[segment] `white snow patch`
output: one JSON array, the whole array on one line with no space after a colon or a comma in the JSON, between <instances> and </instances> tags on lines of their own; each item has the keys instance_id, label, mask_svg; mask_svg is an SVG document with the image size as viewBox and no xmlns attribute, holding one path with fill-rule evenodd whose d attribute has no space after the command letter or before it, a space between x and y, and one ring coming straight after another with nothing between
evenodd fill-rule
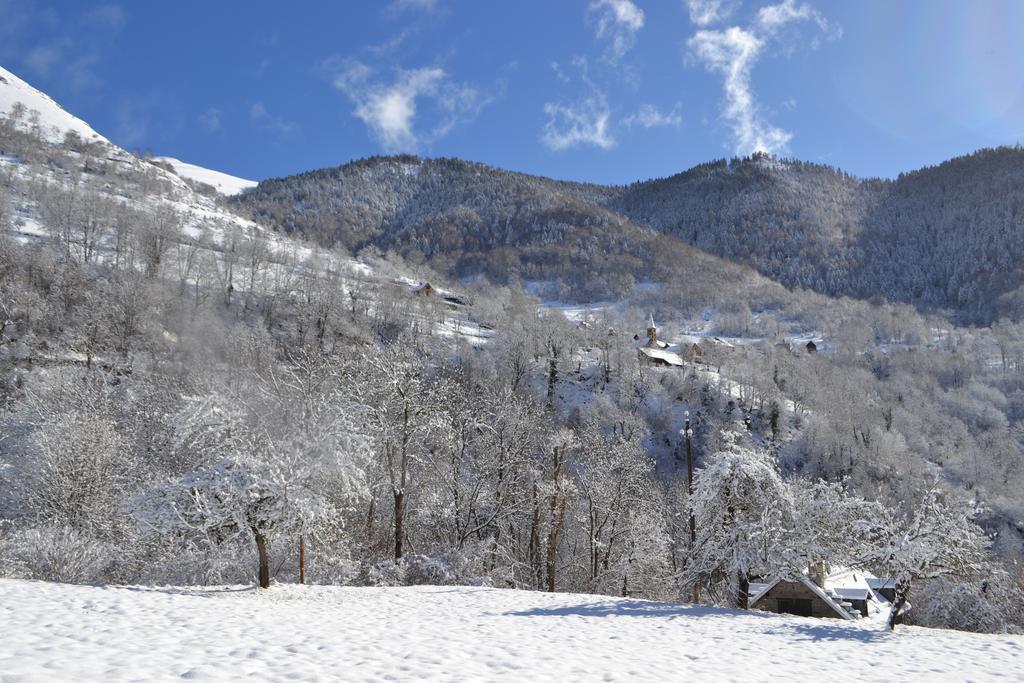
<instances>
[{"instance_id":1,"label":"white snow patch","mask_svg":"<svg viewBox=\"0 0 1024 683\"><path fill-rule=\"evenodd\" d=\"M187 163L172 157L156 157L155 160L169 164L179 176L212 186L220 193L228 196L238 194L243 191L257 186L258 182L233 176L228 174Z\"/></svg>"}]
</instances>

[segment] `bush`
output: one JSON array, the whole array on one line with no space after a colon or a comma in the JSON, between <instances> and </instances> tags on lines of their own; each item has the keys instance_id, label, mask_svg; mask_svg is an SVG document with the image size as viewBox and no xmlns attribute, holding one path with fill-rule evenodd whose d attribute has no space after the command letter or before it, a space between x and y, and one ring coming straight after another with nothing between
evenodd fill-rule
<instances>
[{"instance_id":1,"label":"bush","mask_svg":"<svg viewBox=\"0 0 1024 683\"><path fill-rule=\"evenodd\" d=\"M446 560L420 555L407 555L399 560L390 560L373 564L363 564L355 579L356 586L401 586L424 585L451 585L457 583L454 575L451 571Z\"/></svg>"},{"instance_id":2,"label":"bush","mask_svg":"<svg viewBox=\"0 0 1024 683\"><path fill-rule=\"evenodd\" d=\"M459 570L460 562L453 562L449 557L432 557L414 554L405 556L399 560L393 560L377 563L366 563L361 566L353 582L357 586L406 586L429 585L491 585L487 577L469 576Z\"/></svg>"},{"instance_id":3,"label":"bush","mask_svg":"<svg viewBox=\"0 0 1024 683\"><path fill-rule=\"evenodd\" d=\"M112 546L88 537L70 528L56 527L41 527L16 531L0 541L0 576L80 584L105 583L113 570L113 559L118 555Z\"/></svg>"}]
</instances>

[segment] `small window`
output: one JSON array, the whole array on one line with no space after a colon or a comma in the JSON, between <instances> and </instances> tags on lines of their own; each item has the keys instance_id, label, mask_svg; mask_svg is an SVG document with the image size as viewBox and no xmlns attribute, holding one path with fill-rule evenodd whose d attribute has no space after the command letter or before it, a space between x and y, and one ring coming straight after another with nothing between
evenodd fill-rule
<instances>
[{"instance_id":1,"label":"small window","mask_svg":"<svg viewBox=\"0 0 1024 683\"><path fill-rule=\"evenodd\" d=\"M810 617L812 614L812 603L810 599L787 598L778 599L778 611L781 613L793 614L793 615Z\"/></svg>"}]
</instances>

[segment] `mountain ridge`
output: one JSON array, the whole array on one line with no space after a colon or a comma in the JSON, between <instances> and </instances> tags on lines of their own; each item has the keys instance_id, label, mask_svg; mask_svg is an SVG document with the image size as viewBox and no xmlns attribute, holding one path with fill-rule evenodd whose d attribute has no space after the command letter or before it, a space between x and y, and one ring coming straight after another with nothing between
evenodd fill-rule
<instances>
[{"instance_id":1,"label":"mountain ridge","mask_svg":"<svg viewBox=\"0 0 1024 683\"><path fill-rule=\"evenodd\" d=\"M877 297L912 304L925 311L946 310L962 322L989 322L1003 316L1017 318L1024 314L1024 273L1012 265L1024 256L1024 151L1017 147L990 148L900 175L896 180L860 179L833 167L758 154L741 159L711 161L666 178L613 186L550 179L452 158L426 159L410 155L369 157L340 166L267 181L236 199L285 228L328 243L338 242L353 250L371 245L421 255L459 276L471 274L464 250L451 233L489 248L544 245L551 222L583 229L630 226L649 228L716 256L748 266L788 287L804 287L830 296ZM639 281L653 268L649 258L641 267L614 271ZM534 255L527 259L527 272L552 271L551 254L542 255L548 267L538 269ZM485 254L479 272L500 276L500 267Z\"/></svg>"}]
</instances>

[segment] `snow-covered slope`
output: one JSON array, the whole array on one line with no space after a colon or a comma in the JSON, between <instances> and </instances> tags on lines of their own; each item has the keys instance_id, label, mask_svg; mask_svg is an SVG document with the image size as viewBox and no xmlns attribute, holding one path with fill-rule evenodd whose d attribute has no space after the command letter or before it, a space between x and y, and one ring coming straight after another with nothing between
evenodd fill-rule
<instances>
[{"instance_id":1,"label":"snow-covered slope","mask_svg":"<svg viewBox=\"0 0 1024 683\"><path fill-rule=\"evenodd\" d=\"M46 239L50 236L40 211L42 188L60 188L68 185L66 170L76 165L85 179L88 191L109 201L130 203L135 210L150 212L171 208L180 220L180 229L170 236L170 242L183 244L185 250L168 255L168 265L177 264L178 254L197 250L215 260L225 253L221 247L227 235L239 235L243 241L258 240L272 256L274 268L293 269L294 274L320 272L349 283L332 282L343 289L356 281L369 309L376 305L375 292L394 285L408 286L417 281L400 271L377 272L374 265L347 258L250 220L208 194L196 191L182 178L190 178L211 185L223 194L235 194L258 183L165 157L157 165L131 154L104 139L85 123L67 113L53 99L0 68L0 118L19 102L25 105L26 115L20 126L30 127L29 111L39 111L39 123L46 135L41 141L23 140L22 144L53 148L49 153L60 158L62 163L32 164L8 150L0 150L0 173L8 174L13 191L11 234L21 242ZM466 310L448 310L440 323L434 310L427 314L414 305L408 315L420 316L436 335L459 337L471 344L483 344L491 334L469 319ZM88 139L104 142L99 152L104 162L87 171L87 156L98 152L60 144L69 129ZM111 258L113 233L104 225L98 238L97 262ZM271 286L260 277L250 278L244 265L240 263L233 272L258 290ZM451 294L438 289L438 295ZM168 163L176 172L167 171Z\"/></svg>"},{"instance_id":2,"label":"snow-covered slope","mask_svg":"<svg viewBox=\"0 0 1024 683\"><path fill-rule=\"evenodd\" d=\"M0 67L0 115L7 116L17 102L23 103L26 109L26 124L28 120L28 114L34 111L39 111L39 122L47 139L54 142L62 140L66 132L73 131L88 141L107 141L83 121L69 113L52 99L2 67Z\"/></svg>"},{"instance_id":3,"label":"snow-covered slope","mask_svg":"<svg viewBox=\"0 0 1024 683\"><path fill-rule=\"evenodd\" d=\"M30 125L32 112L38 112L40 125L45 138L52 142L60 142L70 130L87 140L109 142L85 122L69 113L54 100L9 71L0 66L0 116L8 116L15 105L19 102L25 106L24 126ZM171 157L160 157L159 160L170 164L180 176L201 182L212 186L224 195L234 195L257 185L257 181L252 181L187 163Z\"/></svg>"},{"instance_id":4,"label":"snow-covered slope","mask_svg":"<svg viewBox=\"0 0 1024 683\"><path fill-rule=\"evenodd\" d=\"M576 594L559 594L463 587L365 588L277 586L264 593L245 588L189 588L93 587L0 580L0 623L12 625L0 640L0 680L168 680L184 678L286 680L805 680L809 681L1020 680L1024 667L1024 637L981 635L903 626L893 633L863 624Z\"/></svg>"},{"instance_id":5,"label":"snow-covered slope","mask_svg":"<svg viewBox=\"0 0 1024 683\"><path fill-rule=\"evenodd\" d=\"M245 190L256 186L258 182L237 177L224 173L187 163L172 157L157 157L156 160L170 165L180 176L212 186L223 195L235 195Z\"/></svg>"}]
</instances>

